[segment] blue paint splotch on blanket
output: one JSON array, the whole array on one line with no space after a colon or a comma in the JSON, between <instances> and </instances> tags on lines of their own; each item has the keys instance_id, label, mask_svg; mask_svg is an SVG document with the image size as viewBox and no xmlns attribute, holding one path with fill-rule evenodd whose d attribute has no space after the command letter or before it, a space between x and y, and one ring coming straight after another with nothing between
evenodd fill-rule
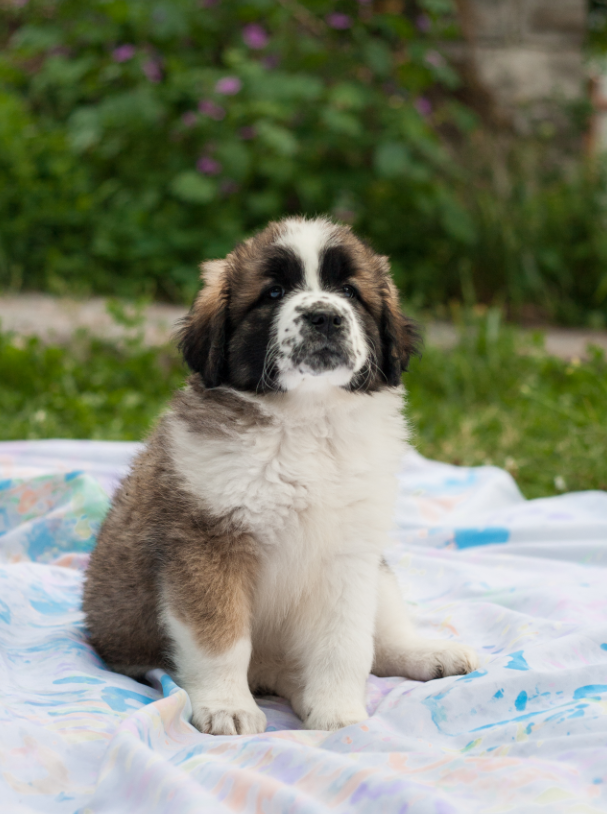
<instances>
[{"instance_id":1,"label":"blue paint splotch on blanket","mask_svg":"<svg viewBox=\"0 0 607 814\"><path fill-rule=\"evenodd\" d=\"M607 494L597 492L526 502L507 473L493 467L468 469L427 461L412 452L403 462L393 538L385 551L425 635L467 641L481 653L481 667L473 674L421 683L400 678L369 678L367 689L368 721L334 733L306 731L284 700L272 697L258 699L268 718L268 731L256 737L203 736L189 724L190 702L184 690L159 669L148 674L148 685L107 670L88 642L80 602L84 567L109 502L104 489L112 489L137 446L98 442L0 443L0 719L0 796L2 811L58 814L234 812L343 812L397 814L541 811L607 811Z\"/></svg>"}]
</instances>

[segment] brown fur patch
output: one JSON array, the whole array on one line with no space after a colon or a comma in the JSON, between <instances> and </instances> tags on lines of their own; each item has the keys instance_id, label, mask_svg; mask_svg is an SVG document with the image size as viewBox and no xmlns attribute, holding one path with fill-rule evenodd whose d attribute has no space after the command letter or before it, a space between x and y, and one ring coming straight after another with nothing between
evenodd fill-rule
<instances>
[{"instance_id":1,"label":"brown fur patch","mask_svg":"<svg viewBox=\"0 0 607 814\"><path fill-rule=\"evenodd\" d=\"M335 226L331 247L338 247L345 252L353 274L342 282L353 284L359 293L362 306L360 315L368 337L380 346L377 350L377 366L372 376L360 377L364 386L360 387L360 382L353 382L353 389L362 389L367 392L378 389L385 385L394 386L400 384L402 372L407 370L410 357L419 354L420 336L415 322L401 312L399 293L391 277L389 258L376 253L366 244L353 234L349 226Z\"/></svg>"},{"instance_id":2,"label":"brown fur patch","mask_svg":"<svg viewBox=\"0 0 607 814\"><path fill-rule=\"evenodd\" d=\"M158 537L171 520L191 510L184 496L177 491L164 511L168 491L174 484L168 460L162 449L161 434L157 433L149 445L135 460L132 471L123 482L115 496L110 511L103 524L86 575L83 600L83 606L92 644L107 663L132 673L143 672L150 666L170 666L168 643L160 626L158 607L158 574L162 559Z\"/></svg>"},{"instance_id":3,"label":"brown fur patch","mask_svg":"<svg viewBox=\"0 0 607 814\"><path fill-rule=\"evenodd\" d=\"M228 265L228 280L232 293L230 308L230 318L233 323L237 323L259 296L264 286L272 281L266 274L266 261L271 252L273 246L280 234L279 224L271 223L261 232L240 244L226 258Z\"/></svg>"},{"instance_id":4,"label":"brown fur patch","mask_svg":"<svg viewBox=\"0 0 607 814\"><path fill-rule=\"evenodd\" d=\"M336 230L337 242L347 253L351 259L354 270L353 282L360 292L363 301L374 318L379 323L384 300L388 294L387 284L390 280L390 272L388 258L377 254L351 232L350 227L340 226ZM398 308L398 298L396 304Z\"/></svg>"},{"instance_id":5,"label":"brown fur patch","mask_svg":"<svg viewBox=\"0 0 607 814\"><path fill-rule=\"evenodd\" d=\"M233 390L226 388L206 389L199 374L193 374L188 380L189 387L175 394L172 403L172 411L189 429L203 437L231 436L236 437L246 430L257 427L267 426L270 420L269 416L260 409L258 405Z\"/></svg>"},{"instance_id":6,"label":"brown fur patch","mask_svg":"<svg viewBox=\"0 0 607 814\"><path fill-rule=\"evenodd\" d=\"M178 334L179 346L189 367L200 374L206 386L213 387L219 385L224 375L225 361L226 324L230 290L226 274L226 261L211 261L202 265L202 275L205 285L198 295L189 313L184 319Z\"/></svg>"},{"instance_id":7,"label":"brown fur patch","mask_svg":"<svg viewBox=\"0 0 607 814\"><path fill-rule=\"evenodd\" d=\"M250 614L258 567L257 543L251 536L233 529L206 536L204 541L194 538L184 539L175 547L163 573L163 599L176 617L189 626L198 643L211 653L220 653L232 646L244 633L250 631Z\"/></svg>"},{"instance_id":8,"label":"brown fur patch","mask_svg":"<svg viewBox=\"0 0 607 814\"><path fill-rule=\"evenodd\" d=\"M271 223L263 231L240 244L223 260L208 261L201 265L201 278L204 285L178 333L179 346L190 369L199 373L205 386L212 388L231 381L228 369L228 345L233 330L257 301L265 286L271 283L272 279L267 272L268 261L272 254L280 251L274 244L281 232L280 223Z\"/></svg>"},{"instance_id":9,"label":"brown fur patch","mask_svg":"<svg viewBox=\"0 0 607 814\"><path fill-rule=\"evenodd\" d=\"M256 550L254 540L235 526L229 517L217 517L202 507L184 490L167 450L166 434L168 418L164 418L133 465L132 470L118 489L91 556L84 589L83 606L92 644L107 663L131 674L142 673L154 665L171 669L171 643L165 634L161 620L164 602L168 601L177 616L192 625L198 639L210 648L228 647L248 623L248 606L256 575ZM196 379L192 388L175 396L174 407L177 414L191 410L193 424L209 435L229 431L231 418L242 428L263 420L254 406L249 409L243 399L218 391L208 394Z\"/></svg>"}]
</instances>

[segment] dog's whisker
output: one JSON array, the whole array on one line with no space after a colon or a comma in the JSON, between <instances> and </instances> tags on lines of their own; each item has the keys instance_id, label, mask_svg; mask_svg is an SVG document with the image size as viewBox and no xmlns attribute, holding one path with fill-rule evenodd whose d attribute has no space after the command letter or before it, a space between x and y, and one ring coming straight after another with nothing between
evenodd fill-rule
<instances>
[{"instance_id":1,"label":"dog's whisker","mask_svg":"<svg viewBox=\"0 0 607 814\"><path fill-rule=\"evenodd\" d=\"M256 388L256 393L259 393L260 388L275 391L277 390L277 384L269 378L269 372L271 365L273 365L280 352L278 347L276 344L272 344L268 349L265 356L261 376L258 384Z\"/></svg>"}]
</instances>

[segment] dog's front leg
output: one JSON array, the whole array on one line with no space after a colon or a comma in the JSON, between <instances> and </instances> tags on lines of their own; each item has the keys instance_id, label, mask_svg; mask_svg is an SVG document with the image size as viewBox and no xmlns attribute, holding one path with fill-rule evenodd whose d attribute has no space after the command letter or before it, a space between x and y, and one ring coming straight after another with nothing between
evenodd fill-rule
<instances>
[{"instance_id":1,"label":"dog's front leg","mask_svg":"<svg viewBox=\"0 0 607 814\"><path fill-rule=\"evenodd\" d=\"M373 632L376 607L376 578L377 564L366 559L352 561L345 558L335 561L324 575L318 594L309 597L299 619L299 637L298 660L302 667L302 689L291 698L292 704L307 729L334 730L368 718L364 702L366 680L370 672L373 656Z\"/></svg>"},{"instance_id":2,"label":"dog's front leg","mask_svg":"<svg viewBox=\"0 0 607 814\"><path fill-rule=\"evenodd\" d=\"M192 723L202 732L219 735L256 734L265 731L266 718L255 702L249 688L247 677L252 648L250 633L250 609L256 561L249 541L231 539L227 550L190 549L180 562L176 555L168 568L163 591L163 621L171 646L177 681L188 693L193 708Z\"/></svg>"}]
</instances>

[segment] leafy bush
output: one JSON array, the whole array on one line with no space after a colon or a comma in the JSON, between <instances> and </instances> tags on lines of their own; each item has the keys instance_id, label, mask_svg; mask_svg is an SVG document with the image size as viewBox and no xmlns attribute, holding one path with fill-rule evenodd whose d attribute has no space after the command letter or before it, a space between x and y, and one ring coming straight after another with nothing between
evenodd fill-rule
<instances>
[{"instance_id":1,"label":"leafy bush","mask_svg":"<svg viewBox=\"0 0 607 814\"><path fill-rule=\"evenodd\" d=\"M510 156L491 148L498 139L473 127L474 116L453 98L458 79L437 48L454 30L450 0L409 0L400 4L408 13L378 11L396 4L348 0L98 0L9 0L0 6L0 218L0 288L188 299L194 293L200 259L224 255L236 242L271 219L295 212L327 212L350 223L379 250L390 254L403 295L419 307L435 307L452 299L504 304L514 316L531 303L539 317L599 325L607 322L607 200L602 169L546 161L546 141L517 147Z\"/></svg>"},{"instance_id":2,"label":"leafy bush","mask_svg":"<svg viewBox=\"0 0 607 814\"><path fill-rule=\"evenodd\" d=\"M109 293L157 295L176 298L192 292L199 259L223 255L247 232L289 212L331 211L381 241L387 209L397 200L398 216L392 227L404 234L402 262L430 216L457 230L458 211L443 182L451 168L427 120L431 105L424 92L437 84L452 86L457 79L431 43L446 34L448 1L424 0L416 25L401 14L373 13L366 3L320 0L302 5L294 0L205 0L34 0L2 13L6 47L0 63L1 174L0 223L4 255L1 282L54 289L88 289Z\"/></svg>"}]
</instances>

